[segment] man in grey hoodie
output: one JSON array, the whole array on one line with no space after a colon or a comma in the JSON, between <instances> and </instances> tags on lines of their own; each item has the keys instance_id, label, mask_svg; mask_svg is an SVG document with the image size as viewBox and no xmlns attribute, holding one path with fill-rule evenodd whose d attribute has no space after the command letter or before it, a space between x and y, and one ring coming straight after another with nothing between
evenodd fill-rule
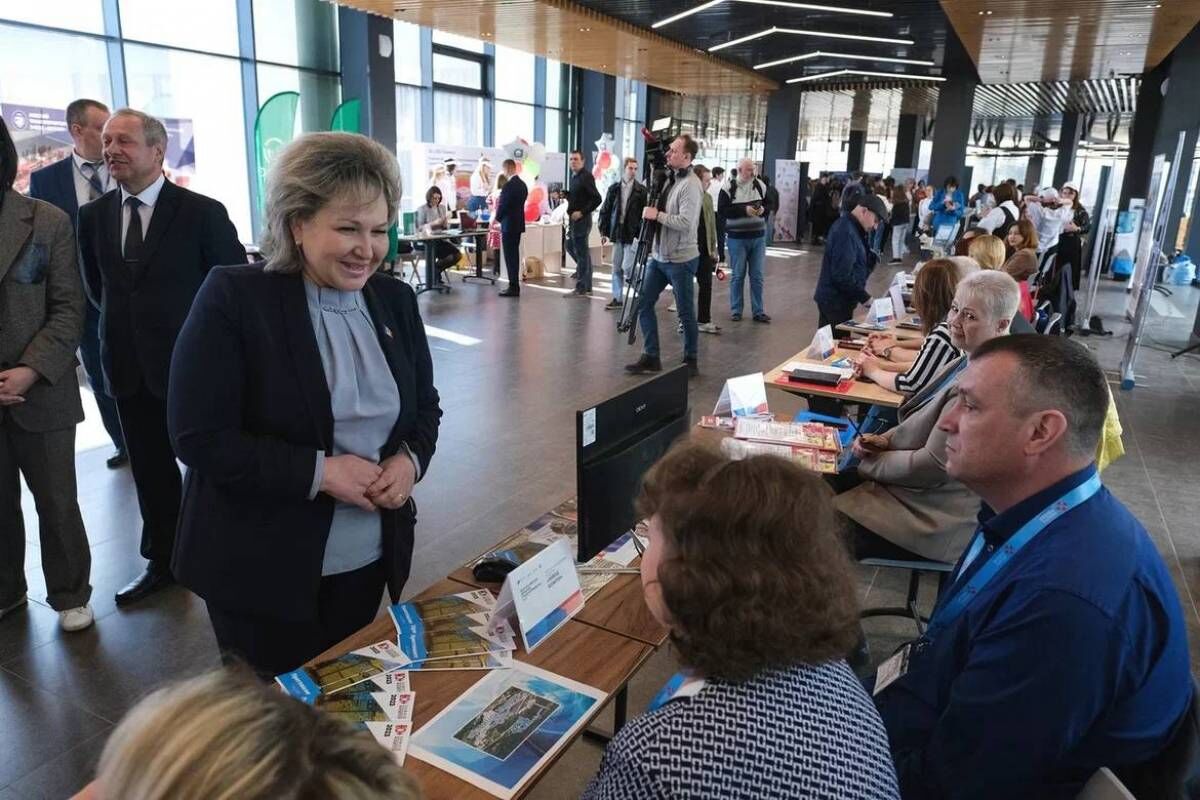
<instances>
[{"instance_id":1,"label":"man in grey hoodie","mask_svg":"<svg viewBox=\"0 0 1200 800\"><path fill-rule=\"evenodd\" d=\"M643 353L637 362L626 366L628 372L639 374L661 371L661 365L655 304L668 283L672 286L683 332L684 358L692 377L698 374L697 350L698 336L693 280L699 264L697 230L702 207L703 187L691 168L699 146L692 137L685 134L673 140L666 154L667 163L672 174L661 209L648 205L642 213L645 219L657 222L652 256L646 265L641 291L638 319L643 332Z\"/></svg>"}]
</instances>

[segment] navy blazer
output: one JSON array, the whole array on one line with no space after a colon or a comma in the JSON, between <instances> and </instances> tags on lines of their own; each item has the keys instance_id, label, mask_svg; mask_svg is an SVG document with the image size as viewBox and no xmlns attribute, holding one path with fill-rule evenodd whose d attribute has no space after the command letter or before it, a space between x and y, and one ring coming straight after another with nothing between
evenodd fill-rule
<instances>
[{"instance_id":1,"label":"navy blazer","mask_svg":"<svg viewBox=\"0 0 1200 800\"><path fill-rule=\"evenodd\" d=\"M91 302L100 308L101 358L110 393L118 399L136 394L144 384L155 397L166 398L171 352L195 295L212 266L246 262L246 253L222 203L165 181L157 200L145 238L141 260L131 268L122 258L121 227L121 191L117 188L80 208L78 228L85 290Z\"/></svg>"},{"instance_id":2,"label":"navy blazer","mask_svg":"<svg viewBox=\"0 0 1200 800\"><path fill-rule=\"evenodd\" d=\"M167 421L176 455L188 466L172 568L181 583L217 607L277 618L307 620L316 615L324 552L336 501L324 493L309 501L318 449L331 456L334 426L330 395L300 274L268 273L258 264L214 268L200 290L178 340L171 366ZM436 446L441 411L426 337L412 288L390 277L376 274L362 292L399 392L401 412L380 457L392 457L406 444L426 474ZM392 600L398 599L411 565L416 508L411 500L399 510L381 510L384 554Z\"/></svg>"},{"instance_id":3,"label":"navy blazer","mask_svg":"<svg viewBox=\"0 0 1200 800\"><path fill-rule=\"evenodd\" d=\"M68 215L73 226L77 226L77 219L79 208L74 179L75 169L72 155L68 157L31 173L30 180L29 196L48 202L62 210Z\"/></svg>"},{"instance_id":4,"label":"navy blazer","mask_svg":"<svg viewBox=\"0 0 1200 800\"><path fill-rule=\"evenodd\" d=\"M515 174L508 179L498 198L495 214L503 233L523 233L525 229L525 219L524 208L528 195L528 188L521 178Z\"/></svg>"}]
</instances>

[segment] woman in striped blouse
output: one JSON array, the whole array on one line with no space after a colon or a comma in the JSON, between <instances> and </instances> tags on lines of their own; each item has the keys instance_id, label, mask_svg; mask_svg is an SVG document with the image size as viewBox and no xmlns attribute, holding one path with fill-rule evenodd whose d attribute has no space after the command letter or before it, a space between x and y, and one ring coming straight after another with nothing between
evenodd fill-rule
<instances>
[{"instance_id":1,"label":"woman in striped blouse","mask_svg":"<svg viewBox=\"0 0 1200 800\"><path fill-rule=\"evenodd\" d=\"M904 348L892 337L872 337L858 364L860 373L886 389L912 395L918 392L949 363L960 356L961 352L951 341L946 320L960 276L959 271L954 263L946 259L936 259L925 264L917 274L913 291L913 304L921 321L924 337L918 350Z\"/></svg>"}]
</instances>

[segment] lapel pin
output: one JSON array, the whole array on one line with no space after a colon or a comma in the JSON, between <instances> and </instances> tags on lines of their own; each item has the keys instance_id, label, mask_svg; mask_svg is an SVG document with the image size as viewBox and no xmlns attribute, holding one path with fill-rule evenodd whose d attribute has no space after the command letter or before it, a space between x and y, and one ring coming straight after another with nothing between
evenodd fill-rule
<instances>
[{"instance_id":1,"label":"lapel pin","mask_svg":"<svg viewBox=\"0 0 1200 800\"><path fill-rule=\"evenodd\" d=\"M391 330L388 326L384 325L383 328L386 335L390 338L394 338L393 332Z\"/></svg>"}]
</instances>

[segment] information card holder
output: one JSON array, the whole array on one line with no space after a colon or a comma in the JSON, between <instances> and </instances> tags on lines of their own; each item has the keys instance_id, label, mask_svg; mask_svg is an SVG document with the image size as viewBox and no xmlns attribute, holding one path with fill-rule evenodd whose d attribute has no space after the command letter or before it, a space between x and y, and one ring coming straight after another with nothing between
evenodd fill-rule
<instances>
[{"instance_id":1,"label":"information card holder","mask_svg":"<svg viewBox=\"0 0 1200 800\"><path fill-rule=\"evenodd\" d=\"M873 301L870 313L870 320L878 324L886 323L895 319L897 314L893 306L893 301L889 298L880 298ZM900 308L903 308L903 303L901 302Z\"/></svg>"},{"instance_id":2,"label":"information card holder","mask_svg":"<svg viewBox=\"0 0 1200 800\"><path fill-rule=\"evenodd\" d=\"M903 287L899 282L893 283L889 290L889 294L895 315L897 319L902 315L906 307L903 296Z\"/></svg>"},{"instance_id":3,"label":"information card holder","mask_svg":"<svg viewBox=\"0 0 1200 800\"><path fill-rule=\"evenodd\" d=\"M825 359L831 356L835 352L835 347L832 326L826 325L817 330L807 351L807 355L811 358L820 359Z\"/></svg>"},{"instance_id":4,"label":"information card holder","mask_svg":"<svg viewBox=\"0 0 1200 800\"><path fill-rule=\"evenodd\" d=\"M531 652L584 607L584 601L573 554L566 539L558 539L507 575L498 598L490 627L494 627L499 621L515 618L526 652Z\"/></svg>"},{"instance_id":5,"label":"information card holder","mask_svg":"<svg viewBox=\"0 0 1200 800\"><path fill-rule=\"evenodd\" d=\"M728 379L725 383L713 412L715 416L751 416L769 413L763 372Z\"/></svg>"}]
</instances>

